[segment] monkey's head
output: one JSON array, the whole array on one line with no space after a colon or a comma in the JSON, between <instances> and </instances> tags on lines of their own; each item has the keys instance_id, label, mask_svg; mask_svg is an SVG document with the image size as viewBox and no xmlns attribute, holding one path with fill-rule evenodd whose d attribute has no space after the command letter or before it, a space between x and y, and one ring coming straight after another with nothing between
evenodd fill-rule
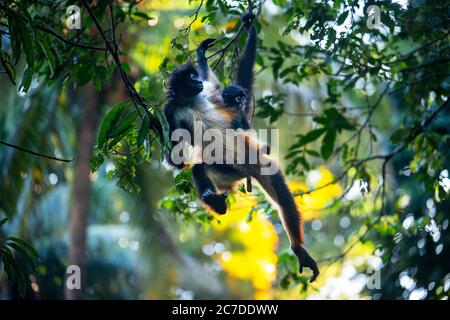
<instances>
[{"instance_id":1,"label":"monkey's head","mask_svg":"<svg viewBox=\"0 0 450 320\"><path fill-rule=\"evenodd\" d=\"M192 63L187 63L180 66L171 74L169 82L169 93L177 98L185 99L189 99L193 98L200 93L203 89L203 84L199 77L198 73L195 67Z\"/></svg>"},{"instance_id":2,"label":"monkey's head","mask_svg":"<svg viewBox=\"0 0 450 320\"><path fill-rule=\"evenodd\" d=\"M246 106L247 102L247 97L248 93L247 90L237 85L232 85L225 88L224 89L222 93L222 98L225 105L230 107L239 108L243 109Z\"/></svg>"}]
</instances>

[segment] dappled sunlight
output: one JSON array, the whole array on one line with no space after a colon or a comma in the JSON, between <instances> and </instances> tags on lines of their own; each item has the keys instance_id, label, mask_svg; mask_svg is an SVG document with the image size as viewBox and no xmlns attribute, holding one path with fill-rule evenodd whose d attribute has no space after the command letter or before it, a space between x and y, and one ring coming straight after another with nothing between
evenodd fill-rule
<instances>
[{"instance_id":1,"label":"dappled sunlight","mask_svg":"<svg viewBox=\"0 0 450 320\"><path fill-rule=\"evenodd\" d=\"M163 45L150 44L145 42L138 42L135 48L132 52L132 56L137 65L143 69L147 73L154 73L158 71L159 67L162 62L164 58L169 52L168 48L170 47L170 37L164 37L166 38L159 40L163 42Z\"/></svg>"}]
</instances>

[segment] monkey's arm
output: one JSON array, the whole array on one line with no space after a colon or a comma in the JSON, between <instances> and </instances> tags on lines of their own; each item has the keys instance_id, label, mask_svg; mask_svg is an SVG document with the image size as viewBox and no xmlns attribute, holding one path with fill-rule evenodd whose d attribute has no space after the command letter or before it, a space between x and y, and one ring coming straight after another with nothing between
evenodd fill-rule
<instances>
[{"instance_id":1,"label":"monkey's arm","mask_svg":"<svg viewBox=\"0 0 450 320\"><path fill-rule=\"evenodd\" d=\"M169 165L178 169L182 169L186 167L186 165L184 162L177 164L172 160L171 152L175 146L182 142L172 141L172 133L177 129L183 129L190 130L186 123L182 121L179 125L175 120L175 117L173 113L177 110L172 103L168 103L164 109L164 113L167 121L169 125L169 135L171 146L170 151L164 151L163 155L165 160Z\"/></svg>"},{"instance_id":2,"label":"monkey's arm","mask_svg":"<svg viewBox=\"0 0 450 320\"><path fill-rule=\"evenodd\" d=\"M220 88L220 83L219 81L208 65L207 59L205 54L208 49L213 46L215 39L210 38L203 41L197 48L197 59L198 69L200 80L205 81L210 81L218 91Z\"/></svg>"},{"instance_id":3,"label":"monkey's arm","mask_svg":"<svg viewBox=\"0 0 450 320\"><path fill-rule=\"evenodd\" d=\"M241 129L246 131L247 130L251 129L251 127L246 117L247 116L242 115L242 117L233 119L231 125L234 130Z\"/></svg>"},{"instance_id":4,"label":"monkey's arm","mask_svg":"<svg viewBox=\"0 0 450 320\"><path fill-rule=\"evenodd\" d=\"M213 41L214 43L215 39L210 38L205 40L196 48L197 54L197 59L198 69L199 75L201 80L208 80L209 76L209 68L207 60L205 54L207 50L208 49L213 46Z\"/></svg>"},{"instance_id":5,"label":"monkey's arm","mask_svg":"<svg viewBox=\"0 0 450 320\"><path fill-rule=\"evenodd\" d=\"M252 25L249 30L247 40L244 49L244 51L239 61L236 78L236 84L242 87L247 90L248 94L247 99L247 103L244 109L245 114L248 120L251 121L253 114L253 88L254 76L253 71L256 58L257 39L256 34L256 28Z\"/></svg>"}]
</instances>

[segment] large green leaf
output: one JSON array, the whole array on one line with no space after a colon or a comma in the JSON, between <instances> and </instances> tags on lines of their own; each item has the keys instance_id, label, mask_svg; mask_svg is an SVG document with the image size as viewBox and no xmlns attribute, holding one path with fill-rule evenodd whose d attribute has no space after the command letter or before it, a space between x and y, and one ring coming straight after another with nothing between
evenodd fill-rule
<instances>
[{"instance_id":1,"label":"large green leaf","mask_svg":"<svg viewBox=\"0 0 450 320\"><path fill-rule=\"evenodd\" d=\"M116 124L108 134L108 138L113 138L122 133L129 130L132 126L136 120L138 114L137 111L133 111L122 118Z\"/></svg>"},{"instance_id":2,"label":"large green leaf","mask_svg":"<svg viewBox=\"0 0 450 320\"><path fill-rule=\"evenodd\" d=\"M320 129L316 129L309 132L305 135L300 137L299 141L290 148L291 149L296 149L318 139L324 132L325 134L326 129L322 128L318 128Z\"/></svg>"},{"instance_id":3,"label":"large green leaf","mask_svg":"<svg viewBox=\"0 0 450 320\"><path fill-rule=\"evenodd\" d=\"M51 79L55 74L56 64L55 57L52 52L50 45L44 37L42 37L39 42L40 45L49 65L51 73L50 76Z\"/></svg>"},{"instance_id":4,"label":"large green leaf","mask_svg":"<svg viewBox=\"0 0 450 320\"><path fill-rule=\"evenodd\" d=\"M32 82L33 73L32 69L28 66L27 66L24 71L22 76L22 80L20 86L19 85L19 90L25 93L28 92L30 86Z\"/></svg>"},{"instance_id":5,"label":"large green leaf","mask_svg":"<svg viewBox=\"0 0 450 320\"><path fill-rule=\"evenodd\" d=\"M337 24L340 25L342 25L345 21L348 16L349 12L347 9L346 11L345 11L341 14L339 16L337 20Z\"/></svg>"},{"instance_id":6,"label":"large green leaf","mask_svg":"<svg viewBox=\"0 0 450 320\"><path fill-rule=\"evenodd\" d=\"M9 248L5 247L3 247L2 254L2 258L5 266L5 270L8 274L8 278L12 281L17 280L18 288L19 293L23 296L25 293L25 278L20 268L17 263L13 254Z\"/></svg>"},{"instance_id":7,"label":"large green leaf","mask_svg":"<svg viewBox=\"0 0 450 320\"><path fill-rule=\"evenodd\" d=\"M109 133L119 121L122 116L126 113L129 106L129 102L119 102L114 105L104 118L101 124L98 136L98 147L101 149L109 137L108 135Z\"/></svg>"},{"instance_id":8,"label":"large green leaf","mask_svg":"<svg viewBox=\"0 0 450 320\"><path fill-rule=\"evenodd\" d=\"M325 160L329 158L331 155L333 151L336 137L336 131L331 129L326 132L326 133L322 141L321 152L322 156Z\"/></svg>"},{"instance_id":9,"label":"large green leaf","mask_svg":"<svg viewBox=\"0 0 450 320\"><path fill-rule=\"evenodd\" d=\"M22 239L15 237L12 236L5 239L15 242L21 246L27 249L35 258L39 259L39 255L38 253L29 243Z\"/></svg>"},{"instance_id":10,"label":"large green leaf","mask_svg":"<svg viewBox=\"0 0 450 320\"><path fill-rule=\"evenodd\" d=\"M149 130L150 120L147 114L145 115L140 128L137 139L137 145L141 147L144 142L144 141L148 134Z\"/></svg>"},{"instance_id":11,"label":"large green leaf","mask_svg":"<svg viewBox=\"0 0 450 320\"><path fill-rule=\"evenodd\" d=\"M17 251L20 255L26 259L29 265L33 270L33 271L37 271L37 263L33 256L26 250L22 247L16 243L12 242L8 242L6 245L10 246L12 248Z\"/></svg>"},{"instance_id":12,"label":"large green leaf","mask_svg":"<svg viewBox=\"0 0 450 320\"><path fill-rule=\"evenodd\" d=\"M4 219L0 220L0 228L7 222L8 218L2 218Z\"/></svg>"},{"instance_id":13,"label":"large green leaf","mask_svg":"<svg viewBox=\"0 0 450 320\"><path fill-rule=\"evenodd\" d=\"M16 13L12 10L8 11L10 17L12 17L11 21L15 26L16 37L19 38L26 56L26 61L28 65L32 68L34 68L35 61L34 52L34 40L32 36L34 33L31 27Z\"/></svg>"}]
</instances>

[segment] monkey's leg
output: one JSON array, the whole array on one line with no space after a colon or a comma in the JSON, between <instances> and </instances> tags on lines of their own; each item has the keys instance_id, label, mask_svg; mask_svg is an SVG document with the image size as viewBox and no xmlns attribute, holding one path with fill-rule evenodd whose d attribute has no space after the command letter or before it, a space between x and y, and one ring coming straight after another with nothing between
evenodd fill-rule
<instances>
[{"instance_id":1,"label":"monkey's leg","mask_svg":"<svg viewBox=\"0 0 450 320\"><path fill-rule=\"evenodd\" d=\"M284 228L288 235L291 244L291 248L297 257L299 264L299 272L302 273L304 267L308 267L312 270L313 274L310 281L314 281L318 277L319 271L316 263L314 260L303 247L303 231L301 217L293 197L287 186L283 175L279 169L275 174L267 175L261 175L259 171L252 174L258 181L271 198L278 204L280 215Z\"/></svg>"},{"instance_id":2,"label":"monkey's leg","mask_svg":"<svg viewBox=\"0 0 450 320\"><path fill-rule=\"evenodd\" d=\"M206 168L204 164L195 164L192 169L192 172L194 185L199 196L204 203L218 214L225 214L227 210L226 198L228 194L226 193L220 194L216 192L216 189L211 179L207 176L206 172Z\"/></svg>"}]
</instances>

